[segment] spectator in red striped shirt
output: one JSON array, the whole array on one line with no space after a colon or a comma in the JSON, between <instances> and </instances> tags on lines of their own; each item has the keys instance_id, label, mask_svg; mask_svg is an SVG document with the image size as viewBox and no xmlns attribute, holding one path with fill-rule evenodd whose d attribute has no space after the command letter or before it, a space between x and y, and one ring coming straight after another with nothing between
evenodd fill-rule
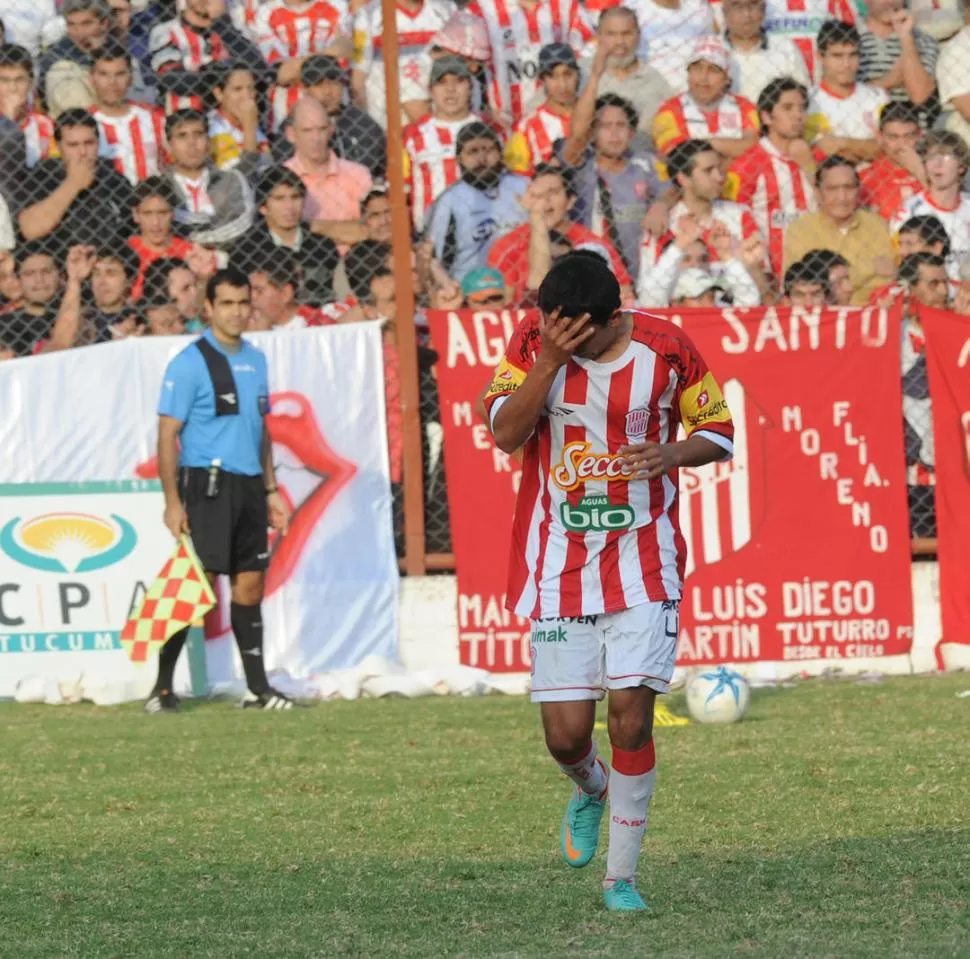
<instances>
[{"instance_id":1,"label":"spectator in red striped shirt","mask_svg":"<svg viewBox=\"0 0 970 959\"><path fill-rule=\"evenodd\" d=\"M165 161L164 113L157 107L136 103L127 99L132 77L132 61L128 51L113 39L95 54L90 77L96 99L92 111L99 128L99 156L112 161L116 170L127 178L133 185L150 176L157 176Z\"/></svg>"},{"instance_id":2,"label":"spectator in red striped shirt","mask_svg":"<svg viewBox=\"0 0 970 959\"><path fill-rule=\"evenodd\" d=\"M555 142L569 136L572 116L576 105L580 74L575 52L565 43L553 43L542 47L539 53L539 78L542 83L545 99L531 114L519 122L505 149L504 156L507 167L513 172L524 173L531 176L537 164L548 162L552 156Z\"/></svg>"},{"instance_id":3,"label":"spectator in red striped shirt","mask_svg":"<svg viewBox=\"0 0 970 959\"><path fill-rule=\"evenodd\" d=\"M169 183L159 177L152 177L139 184L133 194L132 217L140 232L128 239L128 245L138 256L140 265L133 291L133 299L138 300L142 293L145 271L151 263L164 257L185 259L193 252L193 243L174 235L173 228L176 197Z\"/></svg>"}]
</instances>

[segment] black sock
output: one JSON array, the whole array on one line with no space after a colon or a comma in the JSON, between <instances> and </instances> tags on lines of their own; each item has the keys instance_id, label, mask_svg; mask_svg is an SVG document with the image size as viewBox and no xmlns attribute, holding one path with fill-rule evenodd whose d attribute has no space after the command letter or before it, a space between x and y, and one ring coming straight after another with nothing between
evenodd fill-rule
<instances>
[{"instance_id":1,"label":"black sock","mask_svg":"<svg viewBox=\"0 0 970 959\"><path fill-rule=\"evenodd\" d=\"M263 629L260 605L247 606L232 602L231 607L231 624L240 654L248 688L252 692L259 695L270 689L265 670L263 652Z\"/></svg>"},{"instance_id":2,"label":"black sock","mask_svg":"<svg viewBox=\"0 0 970 959\"><path fill-rule=\"evenodd\" d=\"M174 634L168 639L159 652L158 676L153 692L172 691L174 673L178 659L188 636L189 628L187 627Z\"/></svg>"}]
</instances>

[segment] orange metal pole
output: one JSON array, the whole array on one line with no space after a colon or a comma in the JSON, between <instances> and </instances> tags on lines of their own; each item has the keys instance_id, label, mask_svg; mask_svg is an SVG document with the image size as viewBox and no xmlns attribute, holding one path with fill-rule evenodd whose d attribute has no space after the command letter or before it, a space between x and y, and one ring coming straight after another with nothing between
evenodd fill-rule
<instances>
[{"instance_id":1,"label":"orange metal pole","mask_svg":"<svg viewBox=\"0 0 970 959\"><path fill-rule=\"evenodd\" d=\"M410 219L404 184L399 73L399 52L396 28L396 0L382 0L383 46L387 107L387 171L392 212L392 238L396 292L396 330L400 364L404 451L403 467L405 535L405 570L407 575L423 575L425 570L424 489L419 383L414 315L415 305L412 272L413 249Z\"/></svg>"}]
</instances>

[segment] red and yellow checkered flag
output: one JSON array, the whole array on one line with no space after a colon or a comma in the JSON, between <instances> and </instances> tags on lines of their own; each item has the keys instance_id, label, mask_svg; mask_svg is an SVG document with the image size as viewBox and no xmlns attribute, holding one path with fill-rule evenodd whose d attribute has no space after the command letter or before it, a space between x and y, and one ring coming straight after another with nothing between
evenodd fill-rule
<instances>
[{"instance_id":1,"label":"red and yellow checkered flag","mask_svg":"<svg viewBox=\"0 0 970 959\"><path fill-rule=\"evenodd\" d=\"M181 629L199 620L216 605L216 597L188 537L183 534L174 554L166 563L121 632L121 642L133 663L144 663L158 652L165 641Z\"/></svg>"}]
</instances>

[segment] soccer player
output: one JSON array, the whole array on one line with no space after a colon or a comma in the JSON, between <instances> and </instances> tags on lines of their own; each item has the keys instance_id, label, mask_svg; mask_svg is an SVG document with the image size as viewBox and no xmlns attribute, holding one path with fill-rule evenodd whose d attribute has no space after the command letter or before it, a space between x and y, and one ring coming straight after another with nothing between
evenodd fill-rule
<instances>
[{"instance_id":1,"label":"soccer player","mask_svg":"<svg viewBox=\"0 0 970 959\"><path fill-rule=\"evenodd\" d=\"M585 867L595 854L608 791L610 815L604 898L608 910L631 911L646 909L634 881L656 775L652 722L655 697L668 691L675 659L685 546L677 524L678 469L731 458L734 424L720 389L688 337L676 326L641 312L621 310L619 283L604 261L593 252L574 252L557 261L538 289L539 319L526 319L515 332L483 398L497 447L509 453L523 447L523 474L516 505L507 596L509 608L532 620L532 700L540 703L547 748L574 785L561 828L561 848L568 866ZM608 692L611 769L599 758L592 737L596 703ZM682 424L687 439L675 439Z\"/></svg>"},{"instance_id":2,"label":"soccer player","mask_svg":"<svg viewBox=\"0 0 970 959\"><path fill-rule=\"evenodd\" d=\"M270 686L264 667L261 603L269 555L267 529L269 525L285 536L291 513L276 484L271 445L264 419L270 408L266 355L241 338L250 320L250 285L245 275L230 269L217 271L208 282L204 306L210 327L205 334L178 353L166 368L159 404L158 461L165 502L164 523L175 538L188 533L211 582L222 573L231 578L231 620L249 691L242 705L273 710L292 708L293 702ZM189 628L176 632L160 649L157 682L144 710L151 713L178 711L178 700L172 690L175 667Z\"/></svg>"}]
</instances>

